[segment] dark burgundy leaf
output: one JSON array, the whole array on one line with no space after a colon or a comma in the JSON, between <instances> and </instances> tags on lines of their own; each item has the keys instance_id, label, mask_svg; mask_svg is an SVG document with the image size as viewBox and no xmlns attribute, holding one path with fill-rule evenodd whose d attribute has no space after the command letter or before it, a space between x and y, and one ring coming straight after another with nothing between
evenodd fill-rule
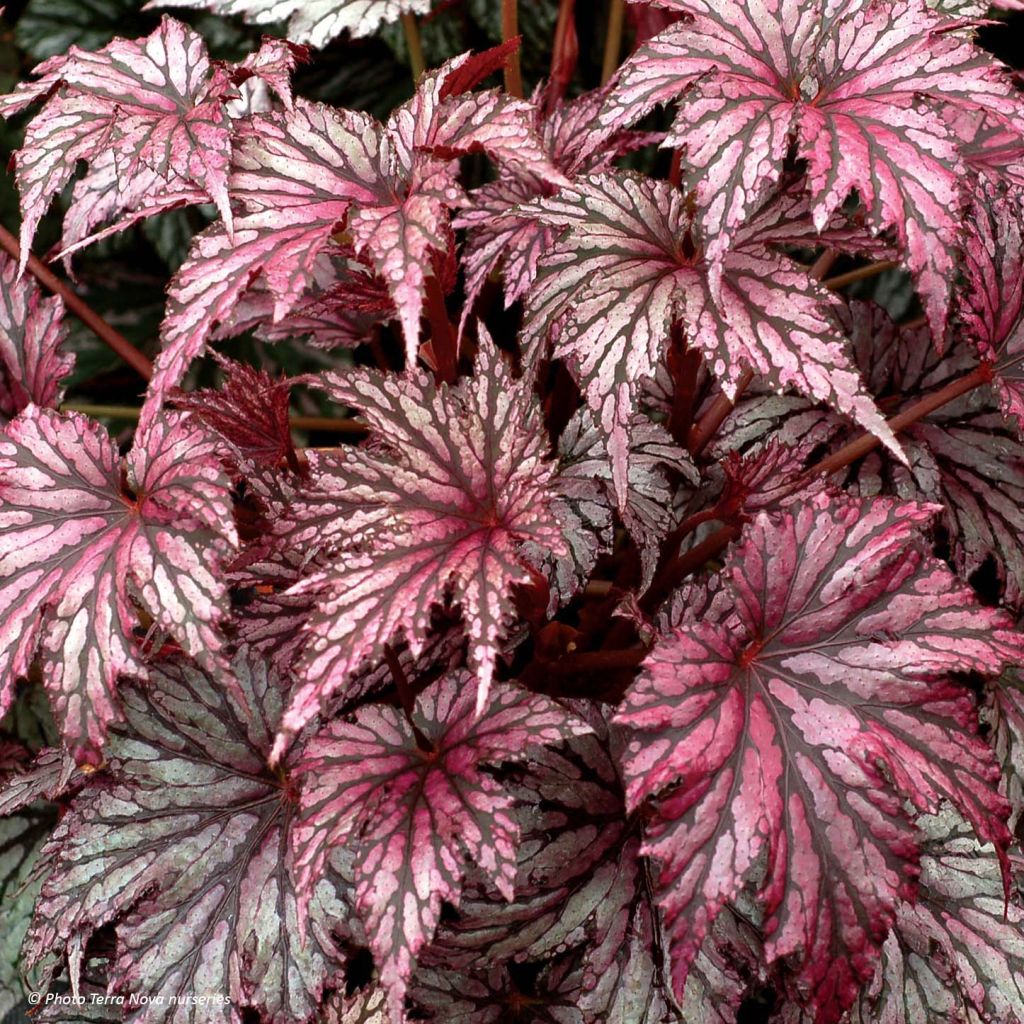
<instances>
[{"instance_id":1,"label":"dark burgundy leaf","mask_svg":"<svg viewBox=\"0 0 1024 1024\"><path fill-rule=\"evenodd\" d=\"M222 359L221 365L225 372L224 382L219 390L205 389L189 393L179 392L173 395L174 404L193 413L208 427L226 441L239 459L270 467L278 467L287 458L295 459L289 421L289 381L273 379L269 373L235 361Z\"/></svg>"}]
</instances>

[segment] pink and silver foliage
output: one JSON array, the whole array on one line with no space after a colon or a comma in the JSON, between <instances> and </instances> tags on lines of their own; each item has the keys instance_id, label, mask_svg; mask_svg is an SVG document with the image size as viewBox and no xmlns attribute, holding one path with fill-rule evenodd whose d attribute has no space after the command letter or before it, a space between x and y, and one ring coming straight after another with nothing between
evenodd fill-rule
<instances>
[{"instance_id":1,"label":"pink and silver foliage","mask_svg":"<svg viewBox=\"0 0 1024 1024\"><path fill-rule=\"evenodd\" d=\"M63 320L63 302L57 297L45 298L35 281L18 276L17 262L5 255L0 255L0 417L5 423L32 404L46 408L56 407L63 394L62 381L74 367L74 355L60 349L67 335Z\"/></svg>"},{"instance_id":2,"label":"pink and silver foliage","mask_svg":"<svg viewBox=\"0 0 1024 1024\"><path fill-rule=\"evenodd\" d=\"M744 0L657 0L657 5L682 13L683 19L646 43L625 65L604 117L609 124L628 124L658 104L678 99L678 111L664 145L681 147L709 239L709 256L715 264L732 246L737 231L775 188L791 145L806 166L814 223L820 230L855 189L873 230L895 232L939 342L943 340L963 222L965 168L950 116L961 110L984 112L1019 135L1024 127L1024 105L1009 75L1002 72L949 15L929 9L922 0L845 0L829 6L784 0L752 5Z\"/></svg>"},{"instance_id":3,"label":"pink and silver foliage","mask_svg":"<svg viewBox=\"0 0 1024 1024\"><path fill-rule=\"evenodd\" d=\"M150 35L51 57L0 102L0 115L29 114L12 170L22 204L21 246L0 242L0 551L0 1018L34 993L85 997L37 1009L42 1024L1024 1024L1024 88L980 43L999 31L977 0L629 0L624 41L612 0L519 4L528 48L545 18L561 26L554 53L521 53L526 98L513 94L515 39L476 54L435 56L447 28L485 25L477 0L182 0L179 4L281 29L232 63L211 58L199 30L165 15ZM161 212L196 233L169 284L159 332L131 308L110 317L154 358L147 394L118 370L99 376L29 251L33 237L52 238L90 303L126 249L88 247ZM401 17L412 44L418 15L428 67L391 114L332 105L333 88L387 48L345 42ZM602 78L575 31L592 15L626 65ZM104 402L119 433L77 411Z\"/></svg>"},{"instance_id":4,"label":"pink and silver foliage","mask_svg":"<svg viewBox=\"0 0 1024 1024\"><path fill-rule=\"evenodd\" d=\"M6 611L0 633L0 709L6 712L14 699L15 679L26 674L38 653L44 681L64 738L79 759L98 765L109 724L122 717L116 692L119 675L145 678L144 638L138 631L138 609L142 609L183 648L206 665L217 666L223 657L218 622L228 609L223 567L237 542L227 482L216 460L213 436L181 414L162 417L136 436L135 446L123 461L105 429L78 413L61 414L30 405L0 437L0 598Z\"/></svg>"},{"instance_id":5,"label":"pink and silver foliage","mask_svg":"<svg viewBox=\"0 0 1024 1024\"><path fill-rule=\"evenodd\" d=\"M147 7L170 7L207 9L224 16L240 16L254 25L270 25L288 19L288 38L297 43L322 47L345 31L356 37L371 35L383 24L396 21L402 14L426 14L430 9L432 0L151 0Z\"/></svg>"},{"instance_id":6,"label":"pink and silver foliage","mask_svg":"<svg viewBox=\"0 0 1024 1024\"><path fill-rule=\"evenodd\" d=\"M327 502L322 514L337 516L327 565L298 585L320 595L308 625L310 642L301 667L306 681L298 687L284 719L284 733L291 736L306 725L364 662L381 659L387 644L402 635L417 652L428 630L432 609L450 600L460 607L469 639L468 664L476 671L479 709L485 708L499 653L499 641L513 616L512 586L530 582L536 570L521 551L525 544L558 557L569 553L556 512L555 463L545 456L546 438L530 379L515 380L499 352L485 336L473 378L457 386L437 385L425 374L396 377L369 370L328 374L323 382L335 401L357 408L370 426L372 444L352 450L327 468L317 483Z\"/></svg>"},{"instance_id":7,"label":"pink and silver foliage","mask_svg":"<svg viewBox=\"0 0 1024 1024\"><path fill-rule=\"evenodd\" d=\"M503 684L495 685L482 704L475 697L472 675L464 671L445 676L421 693L407 720L397 708L377 705L361 708L350 719L337 720L303 748L297 767L302 786L301 817L296 838L296 870L301 893L309 893L322 874L331 847L344 843L354 856L356 910L365 927L396 1022L401 1022L403 997L417 955L439 925L442 900L457 906L467 859L481 867L506 899L513 899L519 829L512 812L513 800L481 767L524 757L531 746L561 742L589 728L552 700Z\"/></svg>"}]
</instances>

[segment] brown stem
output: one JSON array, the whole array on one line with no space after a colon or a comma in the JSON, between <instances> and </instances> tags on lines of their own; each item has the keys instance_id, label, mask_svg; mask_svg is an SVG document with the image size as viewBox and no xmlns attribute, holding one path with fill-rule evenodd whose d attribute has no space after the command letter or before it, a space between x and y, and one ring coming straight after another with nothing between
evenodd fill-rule
<instances>
[{"instance_id":1,"label":"brown stem","mask_svg":"<svg viewBox=\"0 0 1024 1024\"><path fill-rule=\"evenodd\" d=\"M668 366L673 382L672 406L668 422L669 432L678 444L684 445L693 423L693 416L696 397L698 376L702 362L700 350L687 348L681 327L673 326L671 333L671 342L668 354Z\"/></svg>"},{"instance_id":2,"label":"brown stem","mask_svg":"<svg viewBox=\"0 0 1024 1024\"><path fill-rule=\"evenodd\" d=\"M523 98L524 93L519 49L517 49L509 57L506 63L504 73L505 88L508 93L517 98ZM518 21L518 0L502 0L502 41L509 41L519 36Z\"/></svg>"},{"instance_id":3,"label":"brown stem","mask_svg":"<svg viewBox=\"0 0 1024 1024\"><path fill-rule=\"evenodd\" d=\"M717 504L689 516L667 535L662 545L662 551L667 552L674 552L683 539L704 523L717 519L725 518L721 509Z\"/></svg>"},{"instance_id":4,"label":"brown stem","mask_svg":"<svg viewBox=\"0 0 1024 1024\"><path fill-rule=\"evenodd\" d=\"M734 407L735 402L723 394L719 394L690 431L688 446L690 453L695 457L700 454L714 436ZM741 374L736 386L736 396L737 400L753 379L753 371L748 369Z\"/></svg>"},{"instance_id":5,"label":"brown stem","mask_svg":"<svg viewBox=\"0 0 1024 1024\"><path fill-rule=\"evenodd\" d=\"M457 379L458 347L458 339L449 317L442 287L435 275L426 280L426 296L427 312L431 327L431 345L436 363L438 381L452 383Z\"/></svg>"},{"instance_id":6,"label":"brown stem","mask_svg":"<svg viewBox=\"0 0 1024 1024\"><path fill-rule=\"evenodd\" d=\"M400 17L409 55L410 68L414 84L418 84L420 78L426 70L426 64L420 35L415 15L411 13L405 13Z\"/></svg>"},{"instance_id":7,"label":"brown stem","mask_svg":"<svg viewBox=\"0 0 1024 1024\"><path fill-rule=\"evenodd\" d=\"M611 0L602 66L601 81L602 86L611 78L618 66L621 54L625 7L625 0Z\"/></svg>"},{"instance_id":8,"label":"brown stem","mask_svg":"<svg viewBox=\"0 0 1024 1024\"><path fill-rule=\"evenodd\" d=\"M73 313L107 345L147 381L153 376L153 364L119 332L97 313L66 284L60 280L33 254L28 255L27 268L43 286L61 298L67 308ZM20 260L21 250L16 238L0 224L0 246L16 260Z\"/></svg>"},{"instance_id":9,"label":"brown stem","mask_svg":"<svg viewBox=\"0 0 1024 1024\"><path fill-rule=\"evenodd\" d=\"M821 281L832 267L839 257L840 253L835 249L831 248L827 248L818 258L809 270L809 275L816 280Z\"/></svg>"},{"instance_id":10,"label":"brown stem","mask_svg":"<svg viewBox=\"0 0 1024 1024\"><path fill-rule=\"evenodd\" d=\"M833 290L842 288L850 284L876 276L888 270L899 267L898 263L891 261L880 261L822 281L824 286Z\"/></svg>"},{"instance_id":11,"label":"brown stem","mask_svg":"<svg viewBox=\"0 0 1024 1024\"><path fill-rule=\"evenodd\" d=\"M681 150L677 149L673 151L670 167L669 176L669 182L677 188L681 187L682 179L682 157Z\"/></svg>"},{"instance_id":12,"label":"brown stem","mask_svg":"<svg viewBox=\"0 0 1024 1024\"><path fill-rule=\"evenodd\" d=\"M937 391L922 398L902 412L891 418L887 422L891 430L896 433L964 394L992 380L992 367L985 362L963 377L953 381ZM870 434L866 434L844 446L806 471L805 476L828 475L851 464L881 444L878 438Z\"/></svg>"},{"instance_id":13,"label":"brown stem","mask_svg":"<svg viewBox=\"0 0 1024 1024\"><path fill-rule=\"evenodd\" d=\"M725 525L710 535L706 539L666 565L656 576L650 587L640 600L641 609L649 612L655 608L689 575L702 567L722 551L739 536L739 527L734 525Z\"/></svg>"}]
</instances>

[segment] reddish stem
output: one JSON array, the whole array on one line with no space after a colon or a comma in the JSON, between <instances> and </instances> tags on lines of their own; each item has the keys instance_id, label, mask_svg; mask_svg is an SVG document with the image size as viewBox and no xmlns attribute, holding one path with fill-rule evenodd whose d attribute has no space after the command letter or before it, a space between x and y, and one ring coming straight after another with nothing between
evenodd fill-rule
<instances>
[{"instance_id":1,"label":"reddish stem","mask_svg":"<svg viewBox=\"0 0 1024 1024\"><path fill-rule=\"evenodd\" d=\"M26 267L44 287L61 298L67 308L73 313L107 345L147 381L153 377L153 366L149 359L132 345L128 340L97 313L66 284L60 280L33 254L29 254ZM16 260L20 260L21 250L16 238L0 224L0 246Z\"/></svg>"},{"instance_id":2,"label":"reddish stem","mask_svg":"<svg viewBox=\"0 0 1024 1024\"><path fill-rule=\"evenodd\" d=\"M697 380L702 361L699 350L687 348L680 326L674 326L671 333L671 343L668 354L668 366L673 382L673 401L668 423L669 432L679 444L685 444L693 422L694 405L696 400Z\"/></svg>"},{"instance_id":3,"label":"reddish stem","mask_svg":"<svg viewBox=\"0 0 1024 1024\"><path fill-rule=\"evenodd\" d=\"M887 421L893 433L897 433L943 406L970 391L993 380L991 364L983 363L965 376L951 382L935 392L922 398L905 410ZM851 464L881 444L878 438L870 434L866 434L844 446L806 471L805 476L828 475Z\"/></svg>"},{"instance_id":4,"label":"reddish stem","mask_svg":"<svg viewBox=\"0 0 1024 1024\"><path fill-rule=\"evenodd\" d=\"M822 281L823 285L832 290L836 290L858 281L868 279L891 269L898 268L899 264L892 261L880 261Z\"/></svg>"},{"instance_id":5,"label":"reddish stem","mask_svg":"<svg viewBox=\"0 0 1024 1024\"><path fill-rule=\"evenodd\" d=\"M732 411L735 403L723 394L719 394L691 429L687 446L691 454L695 457L700 454L715 435L722 424ZM737 399L749 385L754 375L752 370L745 370L737 381L736 394Z\"/></svg>"},{"instance_id":6,"label":"reddish stem","mask_svg":"<svg viewBox=\"0 0 1024 1024\"><path fill-rule=\"evenodd\" d=\"M739 527L735 525L725 525L710 535L706 539L666 565L656 576L650 587L640 600L641 609L648 612L657 607L687 576L701 568L724 549L740 535Z\"/></svg>"},{"instance_id":7,"label":"reddish stem","mask_svg":"<svg viewBox=\"0 0 1024 1024\"><path fill-rule=\"evenodd\" d=\"M682 185L682 157L681 150L677 149L673 151L670 167L669 176L669 183L678 188Z\"/></svg>"},{"instance_id":8,"label":"reddish stem","mask_svg":"<svg viewBox=\"0 0 1024 1024\"><path fill-rule=\"evenodd\" d=\"M398 657L390 644L384 646L384 656L396 686L399 698L420 750L429 751L433 749L432 745L428 739L417 726L414 720L415 702L415 697L414 693Z\"/></svg>"},{"instance_id":9,"label":"reddish stem","mask_svg":"<svg viewBox=\"0 0 1024 1024\"><path fill-rule=\"evenodd\" d=\"M524 93L519 49L509 55L505 66L504 77L506 91L514 97L523 98ZM518 0L502 0L502 40L507 42L518 37Z\"/></svg>"},{"instance_id":10,"label":"reddish stem","mask_svg":"<svg viewBox=\"0 0 1024 1024\"><path fill-rule=\"evenodd\" d=\"M575 27L575 0L560 0L560 5L553 46L550 76L552 85L550 101L554 103L563 97L574 74L578 55L578 40Z\"/></svg>"},{"instance_id":11,"label":"reddish stem","mask_svg":"<svg viewBox=\"0 0 1024 1024\"><path fill-rule=\"evenodd\" d=\"M426 280L426 296L427 312L431 327L431 344L437 368L437 377L440 382L452 383L457 379L458 347L458 339L449 317L441 284L435 275Z\"/></svg>"}]
</instances>

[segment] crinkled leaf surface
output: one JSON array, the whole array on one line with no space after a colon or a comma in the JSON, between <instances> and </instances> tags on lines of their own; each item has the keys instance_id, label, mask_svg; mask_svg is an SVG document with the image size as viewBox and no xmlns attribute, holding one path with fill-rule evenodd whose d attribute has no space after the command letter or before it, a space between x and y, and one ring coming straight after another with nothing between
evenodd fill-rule
<instances>
[{"instance_id":1,"label":"crinkled leaf surface","mask_svg":"<svg viewBox=\"0 0 1024 1024\"><path fill-rule=\"evenodd\" d=\"M385 643L402 634L416 653L428 626L432 609L449 598L460 605L469 639L469 663L477 672L480 707L485 706L501 639L514 611L511 586L531 581L530 568L519 549L526 541L559 555L566 545L552 507L554 464L546 457L547 437L529 379L515 380L493 344L484 337L474 376L454 387L436 384L425 374L387 375L365 369L325 375L326 386L334 399L359 410L370 426L374 446L347 450L337 458L327 497L334 506L354 510L334 523L340 544L328 567L302 585L324 593L310 622L310 645L304 660L305 683L298 688L284 721L284 733L295 734L363 662L381 659Z\"/></svg>"},{"instance_id":2,"label":"crinkled leaf surface","mask_svg":"<svg viewBox=\"0 0 1024 1024\"><path fill-rule=\"evenodd\" d=\"M745 368L763 374L776 388L793 387L840 410L898 451L898 444L862 383L846 342L833 320L831 297L802 270L767 246L774 232L788 237L789 226L781 227L777 211L768 209L761 224L748 226L721 262L719 288L712 287L712 267L704 257L683 193L666 182L626 174L593 176L531 206L540 221L569 229L545 257L529 302L532 333L549 331L567 317L557 332L553 353L567 361L607 438L619 505L626 501L629 425L642 381L653 378L674 324L681 323L689 342L703 352L729 394Z\"/></svg>"},{"instance_id":3,"label":"crinkled leaf surface","mask_svg":"<svg viewBox=\"0 0 1024 1024\"><path fill-rule=\"evenodd\" d=\"M1023 107L1010 79L964 32L949 31L956 24L917 0L844 0L831 4L776 0L752 6L744 0L675 0L665 5L684 13L684 19L651 40L627 61L606 115L613 123L634 120L658 103L678 98L678 115L665 145L682 146L715 260L732 246L738 226L751 216L776 183L793 138L799 158L806 160L814 220L819 229L856 189L874 229L895 231L917 283L937 339L943 338L961 228L964 176L955 135L947 125L953 111L983 109L1021 131Z\"/></svg>"},{"instance_id":4,"label":"crinkled leaf surface","mask_svg":"<svg viewBox=\"0 0 1024 1024\"><path fill-rule=\"evenodd\" d=\"M858 495L873 496L883 494L942 504L941 524L948 532L954 565L965 579L991 564L1003 600L1013 608L1021 607L1024 573L1024 446L1013 423L1003 416L991 388L983 386L945 405L905 428L900 435L908 464L898 464L886 453L872 452L833 478ZM927 328L898 327L879 306L853 301L841 316L867 384L878 401L894 414L971 372L978 362L966 341L957 342L943 357L936 353ZM744 473L766 457L773 439L790 445L791 467L800 471L808 453L823 445L836 449L848 439L844 425L835 415L793 397L761 395L743 398L721 432L714 449L715 455L743 452ZM786 489L783 474L767 481L777 491Z\"/></svg>"},{"instance_id":5,"label":"crinkled leaf surface","mask_svg":"<svg viewBox=\"0 0 1024 1024\"><path fill-rule=\"evenodd\" d=\"M33 278L24 275L19 280L17 262L5 253L0 255L0 419L9 420L31 403L45 407L56 407L63 395L62 380L74 367L74 355L60 351L67 332L63 324L63 303L59 297L44 298Z\"/></svg>"},{"instance_id":6,"label":"crinkled leaf surface","mask_svg":"<svg viewBox=\"0 0 1024 1024\"><path fill-rule=\"evenodd\" d=\"M1024 202L1017 193L979 199L973 206L971 220L973 228L965 250L965 266L969 287L963 294L963 314L970 342L977 346L982 357L991 362L995 376L994 384L1002 411L1017 424L1018 431L1024 436L1024 240L1022 234Z\"/></svg>"},{"instance_id":7,"label":"crinkled leaf surface","mask_svg":"<svg viewBox=\"0 0 1024 1024\"><path fill-rule=\"evenodd\" d=\"M27 994L21 982L22 963L20 949L32 915L34 902L39 890L39 880L32 880L41 848L56 820L51 808L37 805L9 817L0 817L0 919L4 922L0 937L0 1014L5 1019L10 1011L21 1004Z\"/></svg>"},{"instance_id":8,"label":"crinkled leaf surface","mask_svg":"<svg viewBox=\"0 0 1024 1024\"><path fill-rule=\"evenodd\" d=\"M348 913L344 885L332 870L308 896L308 923L300 929L297 900L288 874L297 812L287 760L281 773L269 770L267 760L286 692L286 682L244 648L232 662L230 682L179 658L151 666L149 685L123 692L124 722L110 733L107 766L74 801L45 851L50 868L25 948L30 962L68 946L104 925L114 923L119 946L110 981L114 991L151 997L154 1001L135 1016L148 1021L231 1021L242 1007L253 1007L267 1020L306 1021L313 1015L325 985L335 982L344 960L331 929L345 930ZM206 1003L174 1005L172 996L205 997Z\"/></svg>"},{"instance_id":9,"label":"crinkled leaf surface","mask_svg":"<svg viewBox=\"0 0 1024 1024\"><path fill-rule=\"evenodd\" d=\"M564 533L570 546L569 555L555 564L555 581L560 594L567 599L584 585L601 550L610 547L613 508L612 477L605 436L597 426L589 408L576 412L559 439L559 473L555 483L560 493L557 516L565 525ZM673 524L673 474L696 486L699 476L689 456L672 439L665 428L642 414L635 414L629 430L628 492L621 516L640 551L642 571L641 589L650 584L656 565L661 542Z\"/></svg>"},{"instance_id":10,"label":"crinkled leaf surface","mask_svg":"<svg viewBox=\"0 0 1024 1024\"><path fill-rule=\"evenodd\" d=\"M273 24L288 19L288 38L298 43L322 47L346 30L356 37L372 35L382 24L396 21L403 13L426 14L430 10L431 0L152 0L147 7L183 7L209 10L223 16L241 15L247 22L258 25Z\"/></svg>"},{"instance_id":11,"label":"crinkled leaf surface","mask_svg":"<svg viewBox=\"0 0 1024 1024\"><path fill-rule=\"evenodd\" d=\"M190 201L212 200L230 225L231 217L227 187L232 142L226 103L232 88L231 74L210 62L202 36L167 16L148 38L132 41L118 38L96 53L72 47L66 55L52 57L35 68L39 80L22 85L0 101L0 115L17 113L44 96L48 102L27 127L24 145L15 158L23 218L20 245L27 254L38 223L55 195L71 180L79 159L93 165L90 173L75 189L81 208L68 215L96 222L96 212L84 208L94 205L97 191L109 196L118 193L106 218L156 199L161 192L179 193ZM145 192L132 180L141 174Z\"/></svg>"},{"instance_id":12,"label":"crinkled leaf surface","mask_svg":"<svg viewBox=\"0 0 1024 1024\"><path fill-rule=\"evenodd\" d=\"M300 756L302 818L296 835L297 875L305 891L317 880L332 846L345 846L354 856L356 903L398 1024L404 994L417 954L437 929L443 900L457 905L468 860L480 865L508 900L513 897L519 829L513 813L513 799L494 778L481 771L481 766L525 757L530 746L558 743L589 728L549 699L506 684L494 684L479 713L473 674L461 671L443 677L420 695L409 722L400 710L386 705L363 706L348 720L335 720L305 745Z\"/></svg>"},{"instance_id":13,"label":"crinkled leaf surface","mask_svg":"<svg viewBox=\"0 0 1024 1024\"><path fill-rule=\"evenodd\" d=\"M207 664L215 664L221 644L216 624L226 609L226 587L218 572L236 540L227 482L215 457L215 442L200 425L182 413L163 417L136 435L136 445L123 463L104 428L76 413L62 415L32 406L10 423L0 445L0 600L6 610L0 629L0 680L3 712L10 706L15 679L26 674L37 649L41 654L44 681L66 743L76 758L98 764L108 724L119 717L114 685L119 674L143 677L146 672L134 631L138 623L136 602L187 651Z\"/></svg>"},{"instance_id":14,"label":"crinkled leaf surface","mask_svg":"<svg viewBox=\"0 0 1024 1024\"><path fill-rule=\"evenodd\" d=\"M174 404L189 411L227 442L238 459L273 468L289 458L295 459L289 421L289 384L287 380L275 379L267 372L242 363L224 359L221 363L226 373L221 388L178 393L174 397Z\"/></svg>"},{"instance_id":15,"label":"crinkled leaf surface","mask_svg":"<svg viewBox=\"0 0 1024 1024\"><path fill-rule=\"evenodd\" d=\"M54 748L44 748L36 756L30 766L7 773L0 779L0 817L9 815L43 799L52 801L79 786L85 777L66 750Z\"/></svg>"},{"instance_id":16,"label":"crinkled leaf surface","mask_svg":"<svg viewBox=\"0 0 1024 1024\"><path fill-rule=\"evenodd\" d=\"M882 960L877 973L850 1014L851 1024L909 1024L933 1020L964 1024L986 1021L1020 1024L1024 1021L1024 914L1016 894L1006 903L999 861L991 847L982 847L957 815L948 808L938 815L924 818L919 822L925 834L917 901L900 907L893 930L884 943Z\"/></svg>"},{"instance_id":17,"label":"crinkled leaf surface","mask_svg":"<svg viewBox=\"0 0 1024 1024\"><path fill-rule=\"evenodd\" d=\"M918 848L905 803L931 814L947 799L960 809L983 839L1006 844L1005 803L995 790L999 772L990 748L976 735L977 715L970 693L950 673L969 671L996 674L1005 662L1019 659L1023 640L1004 613L980 606L970 591L925 550L919 534L935 513L933 507L882 499L856 501L837 494L821 494L775 517L761 513L749 526L727 562L722 584L703 617L694 609L655 646L616 719L636 731L621 756L630 807L656 797L645 849L659 864L659 898L671 939L677 992L711 922L757 872L766 871L759 895L766 916L767 960L788 957L794 966L793 993L817 1021L836 1021L871 975L900 900L912 896Z\"/></svg>"},{"instance_id":18,"label":"crinkled leaf surface","mask_svg":"<svg viewBox=\"0 0 1024 1024\"><path fill-rule=\"evenodd\" d=\"M467 208L457 216L454 226L467 229L463 259L467 292L464 320L488 277L501 267L507 306L524 297L536 277L538 261L554 240L555 229L516 211L516 207L536 197L553 194L554 186L550 179L524 172L514 162L501 167L497 180L471 191ZM657 139L648 133L607 129L598 119L611 87L606 86L570 100L558 101L550 85L533 96L535 129L552 164L569 179L610 169L616 158Z\"/></svg>"},{"instance_id":19,"label":"crinkled leaf surface","mask_svg":"<svg viewBox=\"0 0 1024 1024\"><path fill-rule=\"evenodd\" d=\"M148 411L157 407L166 389L179 383L189 362L202 352L215 327L229 317L255 278L262 275L273 297L273 321L285 319L313 281L318 259L332 244L332 235L344 227L358 255L363 255L388 287L402 326L408 366L416 363L426 280L435 275L433 256L446 253L451 244L450 209L463 201L456 158L480 150L497 160L513 160L542 170L549 163L533 131L530 105L495 91L467 94L467 90L500 65L506 51L501 47L476 56L463 54L422 78L416 94L382 124L366 114L298 100L291 111L254 116L239 133L230 183L231 198L242 206L231 235L226 224L215 225L199 236L173 283L162 333L163 348L149 392Z\"/></svg>"}]
</instances>

